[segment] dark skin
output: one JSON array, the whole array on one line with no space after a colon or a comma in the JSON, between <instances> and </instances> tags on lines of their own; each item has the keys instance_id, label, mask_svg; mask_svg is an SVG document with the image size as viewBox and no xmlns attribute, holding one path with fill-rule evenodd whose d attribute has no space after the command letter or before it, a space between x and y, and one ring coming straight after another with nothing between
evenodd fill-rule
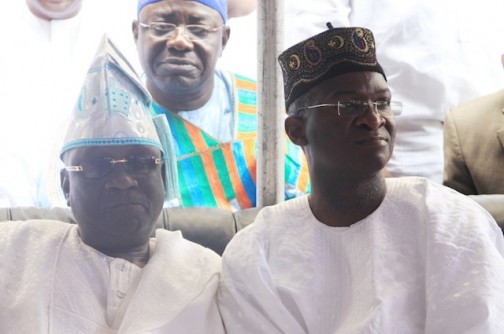
<instances>
[{"instance_id":1,"label":"dark skin","mask_svg":"<svg viewBox=\"0 0 504 334\"><path fill-rule=\"evenodd\" d=\"M140 266L145 265L149 258L149 240L154 230L164 202L164 180L163 165L159 165L144 175L137 175L126 170L123 164L117 164L109 174L99 178L87 178L80 172L61 171L61 184L68 204L71 208L79 227L79 234L84 243L109 256L124 259ZM74 166L93 159L104 157L119 159L133 155L138 156L150 156L161 157L161 151L153 147L142 145L129 145L127 146L112 146L77 148L67 151L63 158L66 166Z\"/></svg>"},{"instance_id":2,"label":"dark skin","mask_svg":"<svg viewBox=\"0 0 504 334\"><path fill-rule=\"evenodd\" d=\"M286 132L292 141L303 148L308 161L312 190L309 196L310 208L317 219L329 226L345 227L362 220L378 208L386 194L386 185L382 171L392 154L395 135L395 123L393 117L381 117L370 108L362 117L343 117L324 108L312 109L306 117L289 116L285 122ZM380 100L390 100L391 94L386 81L381 74L374 72L356 72L333 77L323 82L306 93L306 100L302 103L295 101L289 107L289 113L305 106L349 100L375 101Z\"/></svg>"},{"instance_id":3,"label":"dark skin","mask_svg":"<svg viewBox=\"0 0 504 334\"><path fill-rule=\"evenodd\" d=\"M132 29L140 60L146 76L146 84L148 89L155 101L165 108L174 112L195 110L201 107L210 99L214 86L214 74L216 64L230 36L230 28L225 26L210 34L206 39L193 41L187 38L180 32L172 39L161 38L152 35L149 29L139 26L139 22L147 24L154 22L164 22L171 23L181 26L188 24L196 24L205 25L213 28L223 26L223 20L218 12L211 8L195 1L181 0L164 0L145 6L140 13L139 20L133 22Z\"/></svg>"}]
</instances>

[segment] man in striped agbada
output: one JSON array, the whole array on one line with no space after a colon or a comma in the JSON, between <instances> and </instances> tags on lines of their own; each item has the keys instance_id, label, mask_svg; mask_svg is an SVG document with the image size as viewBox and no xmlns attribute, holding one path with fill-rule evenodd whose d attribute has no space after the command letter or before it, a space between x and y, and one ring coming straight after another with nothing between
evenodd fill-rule
<instances>
[{"instance_id":1,"label":"man in striped agbada","mask_svg":"<svg viewBox=\"0 0 504 334\"><path fill-rule=\"evenodd\" d=\"M166 115L177 145L178 171L182 206L218 207L233 211L256 206L256 83L248 78L222 70L215 65L230 37L230 29L227 25L227 0L194 1L172 0L140 0L138 4L138 19L133 24L133 32L139 55L139 59L145 73L146 85L153 98L153 106L156 113ZM285 189L285 198L291 198L310 191L307 168L301 150L286 138Z\"/></svg>"}]
</instances>

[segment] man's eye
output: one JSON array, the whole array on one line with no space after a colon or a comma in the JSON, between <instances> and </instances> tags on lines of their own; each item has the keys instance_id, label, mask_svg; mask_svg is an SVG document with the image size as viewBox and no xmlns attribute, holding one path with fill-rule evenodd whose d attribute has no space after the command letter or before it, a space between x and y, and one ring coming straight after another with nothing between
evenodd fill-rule
<instances>
[{"instance_id":1,"label":"man's eye","mask_svg":"<svg viewBox=\"0 0 504 334\"><path fill-rule=\"evenodd\" d=\"M386 109L390 107L390 101L386 100L381 100L383 101L377 101L376 103L376 107L379 109Z\"/></svg>"},{"instance_id":2,"label":"man's eye","mask_svg":"<svg viewBox=\"0 0 504 334\"><path fill-rule=\"evenodd\" d=\"M129 158L128 159L128 165L131 171L135 172L136 173L146 173L148 172L156 166L155 159L154 157L131 157Z\"/></svg>"},{"instance_id":3,"label":"man's eye","mask_svg":"<svg viewBox=\"0 0 504 334\"><path fill-rule=\"evenodd\" d=\"M149 165L147 159L143 158L135 158L130 160L130 165L133 171L134 171L138 172L147 170L149 167Z\"/></svg>"},{"instance_id":4,"label":"man's eye","mask_svg":"<svg viewBox=\"0 0 504 334\"><path fill-rule=\"evenodd\" d=\"M344 103L344 107L345 107L349 109L356 110L361 108L362 103L359 101L348 101Z\"/></svg>"},{"instance_id":5,"label":"man's eye","mask_svg":"<svg viewBox=\"0 0 504 334\"><path fill-rule=\"evenodd\" d=\"M97 170L109 169L111 166L111 158L105 157L107 158L99 158L91 160L87 163L89 166L89 167L94 169Z\"/></svg>"},{"instance_id":6,"label":"man's eye","mask_svg":"<svg viewBox=\"0 0 504 334\"><path fill-rule=\"evenodd\" d=\"M111 162L113 158L107 157L103 157L105 158L100 158L92 159L82 162L83 170L85 174L91 177L95 177L100 176L107 173L107 172L113 168L113 166Z\"/></svg>"},{"instance_id":7,"label":"man's eye","mask_svg":"<svg viewBox=\"0 0 504 334\"><path fill-rule=\"evenodd\" d=\"M207 35L208 34L208 30L206 27L200 26L192 26L188 27L188 29L190 32L192 34L196 36L203 37Z\"/></svg>"},{"instance_id":8,"label":"man's eye","mask_svg":"<svg viewBox=\"0 0 504 334\"><path fill-rule=\"evenodd\" d=\"M166 33L170 32L174 30L174 28L172 25L164 24L152 24L151 27L154 32L159 33Z\"/></svg>"}]
</instances>

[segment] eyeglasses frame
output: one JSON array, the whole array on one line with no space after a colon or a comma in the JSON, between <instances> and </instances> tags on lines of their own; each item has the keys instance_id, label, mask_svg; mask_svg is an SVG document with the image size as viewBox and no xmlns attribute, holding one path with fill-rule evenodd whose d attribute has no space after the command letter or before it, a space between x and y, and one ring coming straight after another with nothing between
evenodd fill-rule
<instances>
[{"instance_id":1,"label":"eyeglasses frame","mask_svg":"<svg viewBox=\"0 0 504 334\"><path fill-rule=\"evenodd\" d=\"M399 116L402 112L404 106L402 102L398 101L373 101L351 100L345 101L338 101L333 104L323 104L313 105L297 109L294 114L299 116L303 114L305 111L319 108L328 107L336 108L338 116L344 117L347 116L357 117L361 117L365 115L365 111L364 107L366 104L369 108L370 105L374 106L373 112L383 117L392 117ZM346 103L352 103L359 104L364 110L362 114L356 115L341 115L340 107L344 107ZM392 111L392 115L385 115L381 114L377 107L380 102L388 102L390 105L390 110Z\"/></svg>"},{"instance_id":2,"label":"eyeglasses frame","mask_svg":"<svg viewBox=\"0 0 504 334\"><path fill-rule=\"evenodd\" d=\"M112 164L112 168L103 175L96 177L89 177L84 175L84 177L89 178L98 179L104 177L113 171L113 169L116 163L117 164L121 163L125 165L126 165L128 161L128 158L124 157L120 159L118 159L107 157L102 157L102 159L110 158L112 160L108 161ZM66 171L73 172L84 172L84 166L82 165L73 165L69 166L65 166L64 168ZM153 159L154 163L156 166L161 164L165 161L163 158L158 158L154 156L147 156L142 158L149 158ZM129 170L127 171L131 173L131 170L127 169ZM132 173L135 174L137 173Z\"/></svg>"},{"instance_id":3,"label":"eyeglasses frame","mask_svg":"<svg viewBox=\"0 0 504 334\"><path fill-rule=\"evenodd\" d=\"M161 36L156 35L151 32L151 35L157 38L164 38L168 40L174 39L180 32L178 31L182 30L182 35L188 40L193 41L197 41L204 40L212 33L222 29L226 25L222 25L217 27L213 27L206 25L196 24L180 25L176 25L172 23L166 22L154 22L147 24L148 23L138 22L139 26L148 30L152 31L152 25L159 24L163 24L173 26L175 29L171 37L167 37L166 34ZM199 38L195 39L190 37L187 32L187 27L192 27L190 26L200 27L208 30L209 34L203 38Z\"/></svg>"}]
</instances>

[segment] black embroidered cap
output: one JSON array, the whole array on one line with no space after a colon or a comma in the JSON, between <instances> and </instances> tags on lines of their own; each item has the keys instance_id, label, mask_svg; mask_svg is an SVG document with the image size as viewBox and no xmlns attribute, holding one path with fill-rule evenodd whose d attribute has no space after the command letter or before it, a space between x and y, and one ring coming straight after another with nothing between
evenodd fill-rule
<instances>
[{"instance_id":1,"label":"black embroidered cap","mask_svg":"<svg viewBox=\"0 0 504 334\"><path fill-rule=\"evenodd\" d=\"M371 71L381 73L386 80L386 75L377 60L374 37L371 31L365 28L358 27L340 28L334 28L328 23L329 30L323 32L299 43L285 50L278 58L283 74L286 109L297 98L313 87L327 79L337 75L354 72Z\"/></svg>"}]
</instances>

